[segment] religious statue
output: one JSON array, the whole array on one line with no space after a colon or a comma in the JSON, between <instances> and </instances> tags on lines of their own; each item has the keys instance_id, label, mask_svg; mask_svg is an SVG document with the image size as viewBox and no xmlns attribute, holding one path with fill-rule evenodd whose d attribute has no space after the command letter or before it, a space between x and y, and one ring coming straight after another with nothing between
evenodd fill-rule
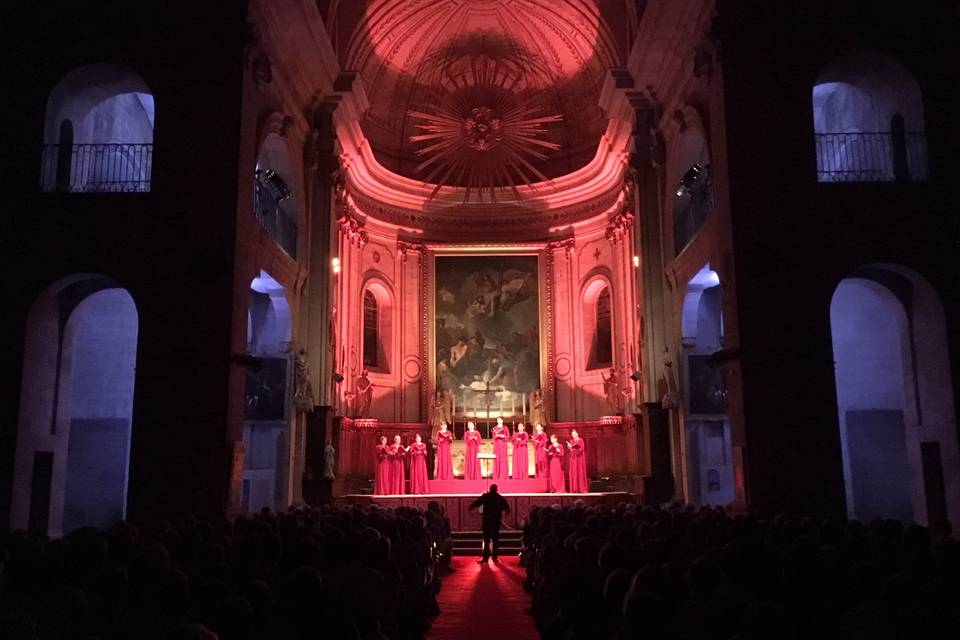
<instances>
[{"instance_id":1,"label":"religious statue","mask_svg":"<svg viewBox=\"0 0 960 640\"><path fill-rule=\"evenodd\" d=\"M368 372L365 368L358 377L356 382L354 399L355 409L355 417L360 418L370 417L369 413L372 400L373 390L373 384L369 381Z\"/></svg>"},{"instance_id":2,"label":"religious statue","mask_svg":"<svg viewBox=\"0 0 960 640\"><path fill-rule=\"evenodd\" d=\"M661 388L664 392L661 402L662 409L676 409L680 407L681 401L681 397L673 370L672 365L672 360L669 353L669 350L665 350L663 361L663 371L661 381Z\"/></svg>"},{"instance_id":3,"label":"religious statue","mask_svg":"<svg viewBox=\"0 0 960 640\"><path fill-rule=\"evenodd\" d=\"M432 427L431 434L431 439L435 441L435 436L441 423L452 424L452 397L449 391L445 390L437 390L431 400L431 404L429 416L429 423Z\"/></svg>"},{"instance_id":4,"label":"religious statue","mask_svg":"<svg viewBox=\"0 0 960 640\"><path fill-rule=\"evenodd\" d=\"M334 471L335 461L335 449L332 444L332 440L327 440L324 452L324 471L323 475L325 479L332 481L335 479Z\"/></svg>"},{"instance_id":5,"label":"religious statue","mask_svg":"<svg viewBox=\"0 0 960 640\"><path fill-rule=\"evenodd\" d=\"M601 373L603 381L604 391L606 402L612 415L620 415L622 412L622 406L623 395L621 391L615 368L611 367L609 371L609 376L605 376Z\"/></svg>"},{"instance_id":6,"label":"religious statue","mask_svg":"<svg viewBox=\"0 0 960 640\"><path fill-rule=\"evenodd\" d=\"M303 411L311 410L315 404L315 400L311 383L309 379L310 374L308 360L308 355L304 348L300 350L295 359L295 382L294 403L297 409Z\"/></svg>"},{"instance_id":7,"label":"religious statue","mask_svg":"<svg viewBox=\"0 0 960 640\"><path fill-rule=\"evenodd\" d=\"M534 425L539 424L546 424L548 421L544 409L544 404L542 390L536 389L531 392L529 397L530 405L529 422Z\"/></svg>"}]
</instances>

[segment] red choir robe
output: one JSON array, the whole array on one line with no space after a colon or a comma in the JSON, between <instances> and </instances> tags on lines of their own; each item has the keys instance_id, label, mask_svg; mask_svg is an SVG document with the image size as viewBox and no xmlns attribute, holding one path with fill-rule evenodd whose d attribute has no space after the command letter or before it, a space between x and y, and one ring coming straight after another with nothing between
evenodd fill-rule
<instances>
[{"instance_id":1,"label":"red choir robe","mask_svg":"<svg viewBox=\"0 0 960 640\"><path fill-rule=\"evenodd\" d=\"M509 479L509 467L507 442L510 436L509 429L505 426L495 425L492 430L494 442L494 452L495 458L492 478L495 480Z\"/></svg>"},{"instance_id":2,"label":"red choir robe","mask_svg":"<svg viewBox=\"0 0 960 640\"><path fill-rule=\"evenodd\" d=\"M437 441L437 465L435 478L439 480L446 480L453 479L452 461L451 452L451 445L453 438L453 433L449 430L445 432L439 430L436 435Z\"/></svg>"},{"instance_id":3,"label":"red choir robe","mask_svg":"<svg viewBox=\"0 0 960 640\"><path fill-rule=\"evenodd\" d=\"M588 480L586 471L585 448L585 441L581 438L568 442L570 456L568 465L569 485L569 492L574 493L585 493L589 491Z\"/></svg>"},{"instance_id":4,"label":"red choir robe","mask_svg":"<svg viewBox=\"0 0 960 640\"><path fill-rule=\"evenodd\" d=\"M464 438L466 447L464 477L468 480L477 480L481 479L481 471L478 457L479 449L482 438L478 431L468 431L465 432Z\"/></svg>"},{"instance_id":5,"label":"red choir robe","mask_svg":"<svg viewBox=\"0 0 960 640\"><path fill-rule=\"evenodd\" d=\"M424 494L428 493L428 481L426 460L427 450L427 445L422 442L418 444L415 441L410 447L410 494Z\"/></svg>"},{"instance_id":6,"label":"red choir robe","mask_svg":"<svg viewBox=\"0 0 960 640\"><path fill-rule=\"evenodd\" d=\"M392 489L391 493L396 494L405 494L405 480L404 457L406 453L404 449L401 445L394 444L390 445L391 467L391 481Z\"/></svg>"},{"instance_id":7,"label":"red choir robe","mask_svg":"<svg viewBox=\"0 0 960 640\"><path fill-rule=\"evenodd\" d=\"M512 477L515 479L526 479L528 476L528 448L527 443L529 439L529 434L525 432L516 432L513 436L513 462Z\"/></svg>"},{"instance_id":8,"label":"red choir robe","mask_svg":"<svg viewBox=\"0 0 960 640\"><path fill-rule=\"evenodd\" d=\"M392 462L390 458L390 445L378 445L375 447L376 463L376 469L374 493L378 495L387 495L393 493L392 476Z\"/></svg>"},{"instance_id":9,"label":"red choir robe","mask_svg":"<svg viewBox=\"0 0 960 640\"><path fill-rule=\"evenodd\" d=\"M546 434L542 432L533 437L535 445L535 478L545 478L549 477L549 466L547 453L548 439Z\"/></svg>"},{"instance_id":10,"label":"red choir robe","mask_svg":"<svg viewBox=\"0 0 960 640\"><path fill-rule=\"evenodd\" d=\"M547 454L549 458L549 491L555 493L566 493L566 488L562 465L562 459L564 455L564 446L559 444L555 445L550 444L547 448Z\"/></svg>"}]
</instances>

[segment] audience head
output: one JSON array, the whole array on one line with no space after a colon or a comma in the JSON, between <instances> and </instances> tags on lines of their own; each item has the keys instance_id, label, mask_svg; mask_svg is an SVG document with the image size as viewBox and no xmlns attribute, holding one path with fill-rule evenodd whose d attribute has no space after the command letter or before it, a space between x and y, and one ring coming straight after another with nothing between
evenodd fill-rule
<instances>
[{"instance_id":1,"label":"audience head","mask_svg":"<svg viewBox=\"0 0 960 640\"><path fill-rule=\"evenodd\" d=\"M498 491L498 486L495 484L491 484L489 488L489 492L492 493L497 493Z\"/></svg>"}]
</instances>

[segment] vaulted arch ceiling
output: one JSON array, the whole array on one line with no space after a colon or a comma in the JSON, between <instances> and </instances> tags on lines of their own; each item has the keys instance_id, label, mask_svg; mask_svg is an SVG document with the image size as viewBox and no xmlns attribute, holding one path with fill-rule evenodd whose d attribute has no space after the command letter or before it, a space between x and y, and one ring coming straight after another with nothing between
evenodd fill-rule
<instances>
[{"instance_id":1,"label":"vaulted arch ceiling","mask_svg":"<svg viewBox=\"0 0 960 640\"><path fill-rule=\"evenodd\" d=\"M328 4L325 21L343 68L360 72L371 104L361 125L375 157L386 168L408 178L447 185L469 186L469 155L497 147L497 162L487 164L507 167L489 178L502 184L530 182L557 177L585 166L594 156L607 123L597 103L607 68L624 65L628 47L636 28L636 0L334 0ZM446 136L455 135L471 147L456 160ZM445 157L424 167L426 146ZM436 170L445 160L446 170Z\"/></svg>"}]
</instances>

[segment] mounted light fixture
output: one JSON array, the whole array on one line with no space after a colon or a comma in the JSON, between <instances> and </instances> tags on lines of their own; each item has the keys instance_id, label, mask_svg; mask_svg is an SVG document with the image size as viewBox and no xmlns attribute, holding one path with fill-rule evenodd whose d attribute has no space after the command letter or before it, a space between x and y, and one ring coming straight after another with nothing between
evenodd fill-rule
<instances>
[{"instance_id":1,"label":"mounted light fixture","mask_svg":"<svg viewBox=\"0 0 960 640\"><path fill-rule=\"evenodd\" d=\"M681 179L676 192L676 196L681 197L686 194L691 193L699 189L700 185L705 184L709 174L709 169L698 163L691 166L685 173Z\"/></svg>"},{"instance_id":2,"label":"mounted light fixture","mask_svg":"<svg viewBox=\"0 0 960 640\"><path fill-rule=\"evenodd\" d=\"M341 270L341 260L337 257L333 257L331 261L331 266L333 274L339 274Z\"/></svg>"},{"instance_id":3,"label":"mounted light fixture","mask_svg":"<svg viewBox=\"0 0 960 640\"><path fill-rule=\"evenodd\" d=\"M272 169L258 169L256 171L256 179L277 203L281 202L291 197L291 193L285 181Z\"/></svg>"},{"instance_id":4,"label":"mounted light fixture","mask_svg":"<svg viewBox=\"0 0 960 640\"><path fill-rule=\"evenodd\" d=\"M633 265L635 268L639 268L640 264L640 259L638 255L634 255L632 259Z\"/></svg>"}]
</instances>

